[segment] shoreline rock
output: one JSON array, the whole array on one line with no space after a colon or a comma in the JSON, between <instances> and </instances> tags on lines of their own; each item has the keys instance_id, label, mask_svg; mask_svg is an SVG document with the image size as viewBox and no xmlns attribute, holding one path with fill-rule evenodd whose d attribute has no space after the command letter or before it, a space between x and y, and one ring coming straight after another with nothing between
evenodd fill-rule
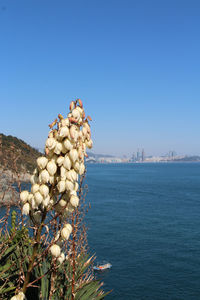
<instances>
[{"instance_id":1,"label":"shoreline rock","mask_svg":"<svg viewBox=\"0 0 200 300\"><path fill-rule=\"evenodd\" d=\"M5 170L2 168L0 168L0 206L17 205L19 200L19 193L16 189L15 186L17 186L17 183L29 183L31 175L28 173L20 173L18 178L18 175L13 173L11 170Z\"/></svg>"}]
</instances>

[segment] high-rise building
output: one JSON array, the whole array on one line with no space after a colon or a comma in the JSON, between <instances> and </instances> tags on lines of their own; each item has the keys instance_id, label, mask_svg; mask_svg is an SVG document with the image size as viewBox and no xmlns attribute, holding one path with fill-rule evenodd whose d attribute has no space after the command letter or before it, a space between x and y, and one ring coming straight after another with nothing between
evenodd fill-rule
<instances>
[{"instance_id":1,"label":"high-rise building","mask_svg":"<svg viewBox=\"0 0 200 300\"><path fill-rule=\"evenodd\" d=\"M137 159L135 160L139 161L140 159L140 153L138 148L137 153Z\"/></svg>"},{"instance_id":2,"label":"high-rise building","mask_svg":"<svg viewBox=\"0 0 200 300\"><path fill-rule=\"evenodd\" d=\"M142 151L142 163L145 159L145 153L143 148Z\"/></svg>"}]
</instances>

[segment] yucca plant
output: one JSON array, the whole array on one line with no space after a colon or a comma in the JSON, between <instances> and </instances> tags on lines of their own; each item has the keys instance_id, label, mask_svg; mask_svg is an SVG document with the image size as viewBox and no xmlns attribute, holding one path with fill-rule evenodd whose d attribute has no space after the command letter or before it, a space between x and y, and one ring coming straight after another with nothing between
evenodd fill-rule
<instances>
[{"instance_id":1,"label":"yucca plant","mask_svg":"<svg viewBox=\"0 0 200 300\"><path fill-rule=\"evenodd\" d=\"M87 236L83 220L85 213L85 196L83 182L86 171L84 161L86 155L86 147L91 148L92 144L90 127L89 122L92 118L86 117L81 100L77 100L70 103L70 111L65 119L60 113L57 118L50 126L50 130L45 148L45 155L37 158L37 166L31 178L31 191L20 191L20 209L12 214L11 227L1 231L0 246L1 251L0 260L0 295L2 299L21 300L25 299L31 300L48 299L57 300L61 299L72 300L86 300L103 299L106 295L102 290L102 283L95 280L92 265L95 258L88 255Z\"/></svg>"}]
</instances>

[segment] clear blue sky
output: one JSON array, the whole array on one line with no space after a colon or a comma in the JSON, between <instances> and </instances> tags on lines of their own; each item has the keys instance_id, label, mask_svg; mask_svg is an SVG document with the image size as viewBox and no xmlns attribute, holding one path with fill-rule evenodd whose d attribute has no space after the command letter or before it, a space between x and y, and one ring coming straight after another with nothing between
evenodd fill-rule
<instances>
[{"instance_id":1,"label":"clear blue sky","mask_svg":"<svg viewBox=\"0 0 200 300\"><path fill-rule=\"evenodd\" d=\"M88 0L0 0L0 99L1 103L0 116L0 132L16 136L37 147L43 147L48 131L48 125L59 113L66 114L70 100L80 97L84 102L87 114L93 117L92 128L95 153L124 154L129 155L139 147L144 147L146 154L158 154L165 153L169 150L175 150L179 153L200 154L200 4L199 0Z\"/></svg>"}]
</instances>

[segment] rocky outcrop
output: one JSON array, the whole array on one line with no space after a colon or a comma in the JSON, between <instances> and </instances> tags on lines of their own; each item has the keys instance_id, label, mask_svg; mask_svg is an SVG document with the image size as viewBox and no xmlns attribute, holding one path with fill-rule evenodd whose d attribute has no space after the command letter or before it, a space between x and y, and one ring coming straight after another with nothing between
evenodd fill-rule
<instances>
[{"instance_id":1,"label":"rocky outcrop","mask_svg":"<svg viewBox=\"0 0 200 300\"><path fill-rule=\"evenodd\" d=\"M12 172L13 171L2 169L4 168L0 168L0 206L15 205L18 203L19 199L19 194L17 190L18 183L26 182L27 184L30 180L30 174L28 173L20 173L19 176Z\"/></svg>"}]
</instances>

